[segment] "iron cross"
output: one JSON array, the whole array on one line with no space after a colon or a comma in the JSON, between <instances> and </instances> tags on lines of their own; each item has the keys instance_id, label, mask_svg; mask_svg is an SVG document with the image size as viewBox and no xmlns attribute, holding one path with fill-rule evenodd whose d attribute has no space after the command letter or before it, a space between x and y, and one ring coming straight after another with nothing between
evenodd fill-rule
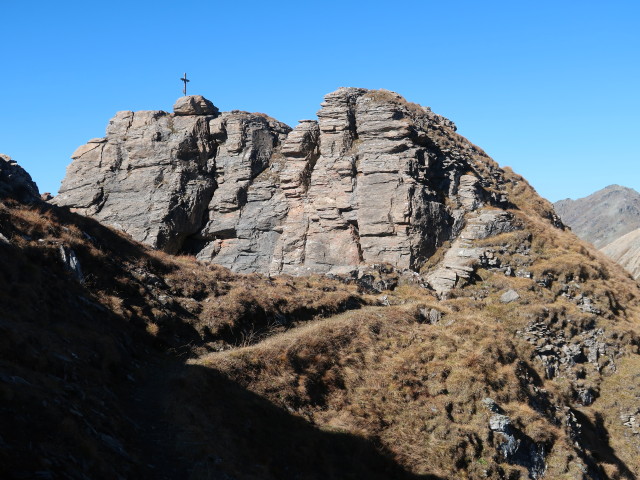
<instances>
[{"instance_id":1,"label":"iron cross","mask_svg":"<svg viewBox=\"0 0 640 480\"><path fill-rule=\"evenodd\" d=\"M184 73L184 77L179 79L183 82L184 82L183 93L184 96L186 96L187 88L187 83L191 81L188 78L187 80L187 75L188 74Z\"/></svg>"}]
</instances>

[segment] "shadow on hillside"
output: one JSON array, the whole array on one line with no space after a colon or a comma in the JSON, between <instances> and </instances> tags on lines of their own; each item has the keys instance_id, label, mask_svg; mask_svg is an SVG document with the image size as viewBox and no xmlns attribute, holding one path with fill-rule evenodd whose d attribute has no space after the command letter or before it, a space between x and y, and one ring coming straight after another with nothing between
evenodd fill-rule
<instances>
[{"instance_id":1,"label":"shadow on hillside","mask_svg":"<svg viewBox=\"0 0 640 480\"><path fill-rule=\"evenodd\" d=\"M345 433L321 431L301 418L252 393L210 369L183 363L184 359L166 352L175 350L147 332L144 324L91 300L95 284L77 281L62 266L55 246L18 248L0 244L0 410L3 420L0 430L0 478L100 479L125 478L202 480L209 479L438 479L432 475L417 476L405 471L376 442ZM137 286L118 279L124 272L122 260L129 257L154 259L141 247L92 220L56 209L54 213L62 225L77 225L105 255L93 257L89 248L77 252L87 271L100 272L98 288L111 288L134 306L145 307ZM194 328L175 314L183 340L200 336Z\"/></svg>"},{"instance_id":2,"label":"shadow on hillside","mask_svg":"<svg viewBox=\"0 0 640 480\"><path fill-rule=\"evenodd\" d=\"M179 302L171 299L174 294L162 278L186 267L176 265L171 255L156 251L127 237L123 233L112 230L92 218L73 213L64 208L46 205L45 209L51 209L63 224L75 224L88 237L86 241L107 254L107 258L94 258L88 245L80 244L75 247L83 269L87 272L101 272L97 275L89 275L86 283L89 290L112 292L123 301L123 306L130 311L135 312L133 322L138 316L153 317L160 328L157 337L173 348L184 353L196 346L207 348L207 343L221 341L235 346L245 342L247 337L271 329L275 325L287 328L294 322L303 322L332 313L361 308L366 302L355 295L346 296L339 302L314 305L307 305L294 301L287 305L287 312L278 316L277 306L267 312L263 305L248 300L239 315L231 322L220 321L214 328L209 324L196 331L191 325L203 324L197 315L185 309ZM260 274L246 275L234 273L226 267L210 264L205 268L217 278L214 286L210 284L199 286L199 291L195 291L196 276L189 279L191 291L187 294L194 302L203 300L213 291L220 299L232 285L255 282L258 286L268 284L270 279ZM164 313L160 315L149 303L149 297L161 297L169 298L160 308ZM131 271L132 265L136 265L138 279L132 279ZM151 280L139 279L148 273L154 274ZM123 258L131 265L123 265ZM148 289L141 295L141 287Z\"/></svg>"},{"instance_id":3,"label":"shadow on hillside","mask_svg":"<svg viewBox=\"0 0 640 480\"><path fill-rule=\"evenodd\" d=\"M216 478L257 479L411 479L438 480L434 475L419 476L408 473L394 461L382 447L364 438L344 433L321 431L303 419L279 408L267 400L245 389L213 370L199 366L184 364L181 358L165 355L159 364L150 364L146 371L137 375L140 379L129 392L120 392L128 398L139 398L138 406L130 407L132 402L124 402L125 408L139 428L137 443L141 466L155 465L140 475L150 478L179 478L202 479ZM142 246L126 239L92 219L64 212L71 220L110 249L126 257L142 258L157 263ZM183 320L191 315L178 306L173 306L175 317L173 328L181 343L202 341L199 332ZM123 282L118 282L118 288L132 305L144 308L144 301ZM150 335L148 340L158 343ZM156 264L156 269L167 268Z\"/></svg>"},{"instance_id":4,"label":"shadow on hillside","mask_svg":"<svg viewBox=\"0 0 640 480\"><path fill-rule=\"evenodd\" d=\"M629 468L615 453L609 442L609 433L604 424L604 419L600 413L596 413L594 421L579 411L573 410L577 420L581 425L583 434L582 437L584 447L595 461L615 466L618 470L620 479L635 480L637 477Z\"/></svg>"},{"instance_id":5,"label":"shadow on hillside","mask_svg":"<svg viewBox=\"0 0 640 480\"><path fill-rule=\"evenodd\" d=\"M382 447L367 439L346 433L322 431L301 418L288 412L222 376L214 370L199 366L174 364L170 376L163 373L148 379L146 397L155 399L154 405L148 405L146 409L157 410L158 417L163 417L162 426L155 425L155 430L163 433L164 440L145 453L150 456L141 459L141 463L155 465L148 478L233 479L389 479L440 480L436 476L411 474L398 465ZM170 456L177 460L172 467L157 465L159 451L166 459ZM164 478L153 470L164 472Z\"/></svg>"}]
</instances>

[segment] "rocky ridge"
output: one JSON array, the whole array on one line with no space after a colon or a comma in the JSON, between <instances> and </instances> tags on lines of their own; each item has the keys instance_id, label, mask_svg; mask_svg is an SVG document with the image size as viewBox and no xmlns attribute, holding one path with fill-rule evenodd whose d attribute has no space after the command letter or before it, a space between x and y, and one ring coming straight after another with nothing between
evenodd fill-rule
<instances>
[{"instance_id":1,"label":"rocky ridge","mask_svg":"<svg viewBox=\"0 0 640 480\"><path fill-rule=\"evenodd\" d=\"M267 115L235 111L221 113L203 97L183 97L176 102L173 115L162 111L120 112L110 121L105 138L94 139L75 151L55 203L124 230L135 239L168 252L194 254L198 259L224 265L235 271L280 274L327 273L349 275L365 265L387 263L401 271L419 271L438 249L473 229L494 234L514 229L505 210L510 206L503 172L479 149L456 134L454 123L389 91L342 88L327 95L316 120L303 120L293 129ZM459 241L455 246L460 255L447 255L447 263L427 277L434 289L445 291L466 278L483 253Z\"/></svg>"}]
</instances>

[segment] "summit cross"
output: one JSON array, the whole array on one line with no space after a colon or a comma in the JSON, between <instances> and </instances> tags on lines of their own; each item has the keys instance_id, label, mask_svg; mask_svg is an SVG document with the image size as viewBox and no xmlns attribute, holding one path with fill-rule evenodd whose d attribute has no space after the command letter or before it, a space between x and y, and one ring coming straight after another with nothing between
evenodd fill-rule
<instances>
[{"instance_id":1,"label":"summit cross","mask_svg":"<svg viewBox=\"0 0 640 480\"><path fill-rule=\"evenodd\" d=\"M184 96L186 96L187 88L187 83L191 81L188 78L187 80L187 75L185 71L183 78L180 78L181 81L184 82L183 93Z\"/></svg>"}]
</instances>

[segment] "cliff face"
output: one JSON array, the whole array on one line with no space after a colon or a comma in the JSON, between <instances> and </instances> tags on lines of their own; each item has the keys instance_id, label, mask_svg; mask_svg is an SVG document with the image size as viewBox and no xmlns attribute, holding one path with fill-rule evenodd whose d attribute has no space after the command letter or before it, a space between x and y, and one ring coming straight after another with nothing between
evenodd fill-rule
<instances>
[{"instance_id":1,"label":"cliff face","mask_svg":"<svg viewBox=\"0 0 640 480\"><path fill-rule=\"evenodd\" d=\"M140 241L169 252L186 252L241 272L284 273L347 273L360 265L387 262L399 269L419 270L441 245L458 238L467 224L475 224L474 231L497 233L514 228L500 209L509 205L503 172L480 150L455 133L454 123L389 91L342 88L326 96L317 120L302 121L293 129L265 115L234 111L222 113L201 97L182 97L174 108L174 115L162 111L118 113L108 126L106 138L92 140L75 152L55 202L124 230ZM433 279L433 285L454 282L461 271L451 270Z\"/></svg>"}]
</instances>

